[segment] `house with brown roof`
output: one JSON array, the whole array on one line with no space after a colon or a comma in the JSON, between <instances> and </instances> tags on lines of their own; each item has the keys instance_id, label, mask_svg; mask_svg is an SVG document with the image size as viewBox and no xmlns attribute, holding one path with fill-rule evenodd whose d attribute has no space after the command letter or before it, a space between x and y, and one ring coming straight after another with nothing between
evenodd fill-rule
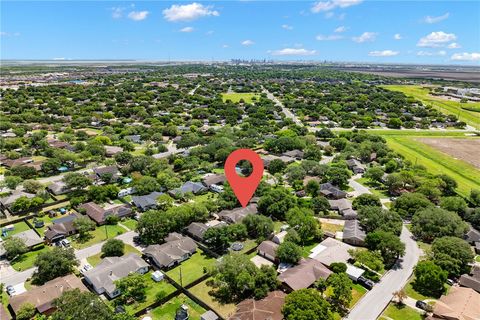
<instances>
[{"instance_id":1,"label":"house with brown roof","mask_svg":"<svg viewBox=\"0 0 480 320\"><path fill-rule=\"evenodd\" d=\"M346 220L344 225L343 234L343 241L346 243L357 246L364 246L365 244L366 233L362 227L359 221L355 219L356 220Z\"/></svg>"},{"instance_id":2,"label":"house with brown roof","mask_svg":"<svg viewBox=\"0 0 480 320\"><path fill-rule=\"evenodd\" d=\"M69 214L71 215L54 220L52 224L47 226L47 230L45 232L45 239L48 243L52 243L60 240L77 233L77 230L74 224L74 220L78 217L74 214Z\"/></svg>"},{"instance_id":3,"label":"house with brown roof","mask_svg":"<svg viewBox=\"0 0 480 320\"><path fill-rule=\"evenodd\" d=\"M150 245L143 250L143 254L155 265L159 268L170 268L190 258L197 250L197 244L190 238L176 234L174 235L170 235L165 239L167 242L163 244Z\"/></svg>"},{"instance_id":4,"label":"house with brown roof","mask_svg":"<svg viewBox=\"0 0 480 320\"><path fill-rule=\"evenodd\" d=\"M245 300L236 305L236 311L228 320L282 320L283 316L281 311L282 307L285 302L286 293L277 290L271 292L264 298L260 300L250 299Z\"/></svg>"},{"instance_id":5,"label":"house with brown roof","mask_svg":"<svg viewBox=\"0 0 480 320\"><path fill-rule=\"evenodd\" d=\"M332 238L327 238L315 247L311 249L311 253L309 257L320 262L329 267L332 263L337 262L347 263L351 258L351 257L348 251L355 248L350 245Z\"/></svg>"},{"instance_id":6,"label":"house with brown roof","mask_svg":"<svg viewBox=\"0 0 480 320\"><path fill-rule=\"evenodd\" d=\"M480 294L472 289L468 288L452 286L447 295L443 295L436 303L433 310L433 314L426 319L428 320L471 320L480 319Z\"/></svg>"},{"instance_id":7,"label":"house with brown roof","mask_svg":"<svg viewBox=\"0 0 480 320\"><path fill-rule=\"evenodd\" d=\"M123 218L129 216L133 214L133 212L130 206L126 204L121 204L109 207L110 208L106 209L97 204L93 202L90 202L79 205L79 209L83 209L87 215L99 225L103 225L105 222L107 217L111 215L119 218Z\"/></svg>"},{"instance_id":8,"label":"house with brown roof","mask_svg":"<svg viewBox=\"0 0 480 320\"><path fill-rule=\"evenodd\" d=\"M36 287L28 291L10 298L9 304L15 315L19 311L24 304L29 303L35 306L36 309L39 313L48 315L52 313L55 309L52 303L57 298L61 296L64 292L76 289L78 289L83 292L88 290L79 278L72 274L70 274L63 277L56 278L45 283L44 285Z\"/></svg>"},{"instance_id":9,"label":"house with brown roof","mask_svg":"<svg viewBox=\"0 0 480 320\"><path fill-rule=\"evenodd\" d=\"M276 260L276 252L278 248L279 245L274 242L269 240L264 240L257 248L257 254L273 262L277 261Z\"/></svg>"},{"instance_id":10,"label":"house with brown roof","mask_svg":"<svg viewBox=\"0 0 480 320\"><path fill-rule=\"evenodd\" d=\"M26 164L34 162L34 160L30 157L20 157L22 158L14 159L6 159L2 160L2 165L3 165L8 168L12 168L17 166L21 166Z\"/></svg>"},{"instance_id":11,"label":"house with brown roof","mask_svg":"<svg viewBox=\"0 0 480 320\"><path fill-rule=\"evenodd\" d=\"M460 286L470 288L480 293L480 266L476 265L472 268L470 274L465 274L460 277L459 282Z\"/></svg>"},{"instance_id":12,"label":"house with brown roof","mask_svg":"<svg viewBox=\"0 0 480 320\"><path fill-rule=\"evenodd\" d=\"M241 222L247 215L256 214L258 212L256 203L252 203L244 207L235 208L231 210L223 210L218 213L219 218L224 221L228 223L233 224L239 222Z\"/></svg>"},{"instance_id":13,"label":"house with brown roof","mask_svg":"<svg viewBox=\"0 0 480 320\"><path fill-rule=\"evenodd\" d=\"M205 186L210 188L211 185L223 185L226 180L226 176L222 174L208 174L203 177L203 181L202 181Z\"/></svg>"},{"instance_id":14,"label":"house with brown roof","mask_svg":"<svg viewBox=\"0 0 480 320\"><path fill-rule=\"evenodd\" d=\"M280 274L278 278L284 285L286 289L292 291L310 287L316 281L321 278L326 280L332 273L327 267L320 262L314 259L302 259L299 264L293 267L288 269Z\"/></svg>"},{"instance_id":15,"label":"house with brown roof","mask_svg":"<svg viewBox=\"0 0 480 320\"><path fill-rule=\"evenodd\" d=\"M35 194L33 194L17 190L14 190L10 195L0 198L0 205L5 208L10 208L13 203L18 199L22 197L26 197L30 199L35 197Z\"/></svg>"}]
</instances>

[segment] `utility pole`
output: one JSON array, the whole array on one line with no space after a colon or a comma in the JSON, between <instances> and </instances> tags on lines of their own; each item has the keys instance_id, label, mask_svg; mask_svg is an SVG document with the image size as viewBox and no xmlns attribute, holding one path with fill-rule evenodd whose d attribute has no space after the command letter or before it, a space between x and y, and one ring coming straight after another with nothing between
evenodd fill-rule
<instances>
[{"instance_id":1,"label":"utility pole","mask_svg":"<svg viewBox=\"0 0 480 320\"><path fill-rule=\"evenodd\" d=\"M107 228L107 224L105 224L105 229L106 239L108 239L108 233Z\"/></svg>"},{"instance_id":2,"label":"utility pole","mask_svg":"<svg viewBox=\"0 0 480 320\"><path fill-rule=\"evenodd\" d=\"M180 286L183 287L183 283L182 272L182 268L180 264L179 268L180 278Z\"/></svg>"}]
</instances>

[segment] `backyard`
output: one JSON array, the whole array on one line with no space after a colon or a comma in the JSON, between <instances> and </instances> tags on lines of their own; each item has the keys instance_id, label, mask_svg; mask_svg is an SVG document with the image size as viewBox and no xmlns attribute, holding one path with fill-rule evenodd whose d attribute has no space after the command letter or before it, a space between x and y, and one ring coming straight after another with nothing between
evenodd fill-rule
<instances>
[{"instance_id":1,"label":"backyard","mask_svg":"<svg viewBox=\"0 0 480 320\"><path fill-rule=\"evenodd\" d=\"M12 261L10 263L13 268L17 271L23 271L32 268L34 265L35 260L38 255L42 252L49 250L48 246L42 245L40 246L39 246L33 250L25 253L21 255Z\"/></svg>"},{"instance_id":2,"label":"backyard","mask_svg":"<svg viewBox=\"0 0 480 320\"><path fill-rule=\"evenodd\" d=\"M189 320L200 320L200 316L207 311L199 305L189 298L183 294L180 294L170 300L164 304L152 310L149 314L153 320L168 320L175 319L176 312L182 304L188 306Z\"/></svg>"},{"instance_id":3,"label":"backyard","mask_svg":"<svg viewBox=\"0 0 480 320\"><path fill-rule=\"evenodd\" d=\"M72 246L76 249L82 249L90 246L94 244L99 243L108 239L113 238L117 236L126 232L124 228L118 225L105 225L103 226L99 226L94 230L89 233L90 237L85 240L79 240L76 236L72 240Z\"/></svg>"},{"instance_id":4,"label":"backyard","mask_svg":"<svg viewBox=\"0 0 480 320\"><path fill-rule=\"evenodd\" d=\"M98 253L98 254L88 257L87 260L89 264L95 267L96 266L102 261L103 257L102 258L102 253ZM125 243L125 248L124 255L127 255L131 253L134 253L140 256L141 256L141 252L140 252L136 249L130 245L126 244Z\"/></svg>"},{"instance_id":5,"label":"backyard","mask_svg":"<svg viewBox=\"0 0 480 320\"><path fill-rule=\"evenodd\" d=\"M210 278L206 280L189 289L189 291L193 294L198 298L214 309L214 311L217 311L222 317L227 318L235 312L236 306L234 303L223 304L210 295L210 291L215 290L215 289L206 283L212 279Z\"/></svg>"},{"instance_id":6,"label":"backyard","mask_svg":"<svg viewBox=\"0 0 480 320\"><path fill-rule=\"evenodd\" d=\"M184 286L188 285L199 278L204 275L206 270L210 267L214 266L216 262L215 259L207 255L199 249L196 250L198 251L187 260L183 262L178 266L166 272L166 274L170 277L176 282ZM182 280L180 282L180 276Z\"/></svg>"}]
</instances>

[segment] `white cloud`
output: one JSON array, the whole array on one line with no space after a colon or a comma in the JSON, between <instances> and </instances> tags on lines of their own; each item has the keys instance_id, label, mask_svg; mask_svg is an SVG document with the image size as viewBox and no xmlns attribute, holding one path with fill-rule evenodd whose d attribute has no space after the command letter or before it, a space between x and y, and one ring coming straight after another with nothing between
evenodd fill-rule
<instances>
[{"instance_id":1,"label":"white cloud","mask_svg":"<svg viewBox=\"0 0 480 320\"><path fill-rule=\"evenodd\" d=\"M439 32L433 32L424 37L421 38L417 44L418 47L441 47L445 46L447 42L450 42L456 40L456 35L452 33L446 33L442 31L437 31Z\"/></svg>"},{"instance_id":2,"label":"white cloud","mask_svg":"<svg viewBox=\"0 0 480 320\"><path fill-rule=\"evenodd\" d=\"M190 4L184 5L173 5L169 8L164 10L163 11L164 18L168 21L174 22L181 21L192 21L203 17L214 16L220 16L219 12L215 10L212 10L212 6L205 6L201 4L195 2Z\"/></svg>"},{"instance_id":3,"label":"white cloud","mask_svg":"<svg viewBox=\"0 0 480 320\"><path fill-rule=\"evenodd\" d=\"M332 0L328 1L321 1L314 3L314 4L311 9L312 12L315 13L323 12L332 10L336 8L344 8L359 4L363 2L363 0Z\"/></svg>"},{"instance_id":4,"label":"white cloud","mask_svg":"<svg viewBox=\"0 0 480 320\"><path fill-rule=\"evenodd\" d=\"M369 42L371 42L375 40L377 35L377 33L373 32L364 32L364 33L357 37L353 37L352 40L358 43Z\"/></svg>"},{"instance_id":5,"label":"white cloud","mask_svg":"<svg viewBox=\"0 0 480 320\"><path fill-rule=\"evenodd\" d=\"M212 30L210 30L205 33L206 35L210 35L214 34L214 31Z\"/></svg>"},{"instance_id":6,"label":"white cloud","mask_svg":"<svg viewBox=\"0 0 480 320\"><path fill-rule=\"evenodd\" d=\"M302 48L283 48L285 49L277 50L271 52L272 55L277 56L309 56L314 55L316 54L316 50L309 50Z\"/></svg>"},{"instance_id":7,"label":"white cloud","mask_svg":"<svg viewBox=\"0 0 480 320\"><path fill-rule=\"evenodd\" d=\"M292 30L293 28L294 27L286 24L283 24L281 27L286 30Z\"/></svg>"},{"instance_id":8,"label":"white cloud","mask_svg":"<svg viewBox=\"0 0 480 320\"><path fill-rule=\"evenodd\" d=\"M189 33L194 31L194 28L192 27L185 27L179 30L180 32Z\"/></svg>"},{"instance_id":9,"label":"white cloud","mask_svg":"<svg viewBox=\"0 0 480 320\"><path fill-rule=\"evenodd\" d=\"M224 45L223 43L222 48L229 48L229 45L225 44Z\"/></svg>"},{"instance_id":10,"label":"white cloud","mask_svg":"<svg viewBox=\"0 0 480 320\"><path fill-rule=\"evenodd\" d=\"M254 44L255 44L255 42L251 40L245 40L240 43L244 46L250 46Z\"/></svg>"},{"instance_id":11,"label":"white cloud","mask_svg":"<svg viewBox=\"0 0 480 320\"><path fill-rule=\"evenodd\" d=\"M381 57L386 57L395 56L399 54L399 52L397 51L388 50L384 50L382 51L373 51L369 52L368 56Z\"/></svg>"},{"instance_id":12,"label":"white cloud","mask_svg":"<svg viewBox=\"0 0 480 320\"><path fill-rule=\"evenodd\" d=\"M470 53L464 52L462 53L456 53L451 56L451 60L460 61L480 61L480 52L476 52Z\"/></svg>"},{"instance_id":13,"label":"white cloud","mask_svg":"<svg viewBox=\"0 0 480 320\"><path fill-rule=\"evenodd\" d=\"M395 34L393 38L396 40L401 40L402 38L402 36L398 33L396 34Z\"/></svg>"},{"instance_id":14,"label":"white cloud","mask_svg":"<svg viewBox=\"0 0 480 320\"><path fill-rule=\"evenodd\" d=\"M1 33L0 31L0 36L5 37L9 37L13 36L17 37L15 36L20 36L20 33L19 32L9 33L11 32L6 32L2 31Z\"/></svg>"},{"instance_id":15,"label":"white cloud","mask_svg":"<svg viewBox=\"0 0 480 320\"><path fill-rule=\"evenodd\" d=\"M112 13L112 18L117 19L122 18L123 16L123 11L126 9L122 7L113 7L112 9L111 7Z\"/></svg>"},{"instance_id":16,"label":"white cloud","mask_svg":"<svg viewBox=\"0 0 480 320\"><path fill-rule=\"evenodd\" d=\"M348 28L344 26L341 26L337 27L334 31L334 32L339 33L345 32Z\"/></svg>"},{"instance_id":17,"label":"white cloud","mask_svg":"<svg viewBox=\"0 0 480 320\"><path fill-rule=\"evenodd\" d=\"M449 15L449 13L448 12L443 15L434 17L430 16L427 16L422 20L426 23L431 24L440 22L444 20L448 19Z\"/></svg>"},{"instance_id":18,"label":"white cloud","mask_svg":"<svg viewBox=\"0 0 480 320\"><path fill-rule=\"evenodd\" d=\"M135 21L140 21L146 19L149 13L149 11L132 11L128 14L128 18Z\"/></svg>"},{"instance_id":19,"label":"white cloud","mask_svg":"<svg viewBox=\"0 0 480 320\"><path fill-rule=\"evenodd\" d=\"M343 38L342 36L338 35L317 35L316 38L316 40L321 41L330 41L339 40Z\"/></svg>"},{"instance_id":20,"label":"white cloud","mask_svg":"<svg viewBox=\"0 0 480 320\"><path fill-rule=\"evenodd\" d=\"M446 51L442 50L434 52L428 51L419 51L417 52L417 56L444 56L446 55Z\"/></svg>"},{"instance_id":21,"label":"white cloud","mask_svg":"<svg viewBox=\"0 0 480 320\"><path fill-rule=\"evenodd\" d=\"M462 47L457 43L454 42L450 44L447 46L447 48L452 49L457 49Z\"/></svg>"}]
</instances>

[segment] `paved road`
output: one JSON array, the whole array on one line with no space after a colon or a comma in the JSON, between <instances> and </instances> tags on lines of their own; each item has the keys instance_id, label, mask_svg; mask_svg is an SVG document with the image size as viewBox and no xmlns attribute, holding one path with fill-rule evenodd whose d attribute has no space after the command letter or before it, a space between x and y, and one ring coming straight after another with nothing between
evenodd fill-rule
<instances>
[{"instance_id":1,"label":"paved road","mask_svg":"<svg viewBox=\"0 0 480 320\"><path fill-rule=\"evenodd\" d=\"M400 238L406 245L406 249L405 256L397 262L394 268L385 275L380 282L359 301L351 311L346 319L353 320L374 320L378 318L393 297L393 293L403 288L411 275L415 266L419 259L420 251L409 230L404 226L403 226Z\"/></svg>"},{"instance_id":2,"label":"paved road","mask_svg":"<svg viewBox=\"0 0 480 320\"><path fill-rule=\"evenodd\" d=\"M358 174L353 176L349 179L348 184L349 186L355 190L351 192L350 192L354 197L358 197L359 195L366 194L371 194L371 191L366 187L354 180L357 179L358 179L362 177L360 174Z\"/></svg>"},{"instance_id":3,"label":"paved road","mask_svg":"<svg viewBox=\"0 0 480 320\"><path fill-rule=\"evenodd\" d=\"M3 276L5 275L2 274L0 281L6 285L4 286L11 285L16 285L24 282L34 274L35 268L31 268L20 272L19 272L12 270L15 272L8 272L8 275ZM10 267L6 267L2 266L1 268L12 268Z\"/></svg>"},{"instance_id":4,"label":"paved road","mask_svg":"<svg viewBox=\"0 0 480 320\"><path fill-rule=\"evenodd\" d=\"M279 100L271 93L267 90L268 89L263 88L263 92L266 93L268 99L272 100L276 105L281 107L282 109L282 111L286 116L287 117L293 120L294 122L295 123L300 126L304 126L304 124L298 119L296 115L293 114L290 110L285 107L283 103Z\"/></svg>"},{"instance_id":5,"label":"paved road","mask_svg":"<svg viewBox=\"0 0 480 320\"><path fill-rule=\"evenodd\" d=\"M74 251L76 256L78 260L86 259L86 258L97 254L101 252L101 248L106 241L103 241L103 242L95 244L86 248ZM117 239L121 240L125 243L135 247L139 250L142 250L142 248L136 246L133 242L133 238L139 234L133 231L129 231L127 232L115 237L115 239Z\"/></svg>"}]
</instances>

